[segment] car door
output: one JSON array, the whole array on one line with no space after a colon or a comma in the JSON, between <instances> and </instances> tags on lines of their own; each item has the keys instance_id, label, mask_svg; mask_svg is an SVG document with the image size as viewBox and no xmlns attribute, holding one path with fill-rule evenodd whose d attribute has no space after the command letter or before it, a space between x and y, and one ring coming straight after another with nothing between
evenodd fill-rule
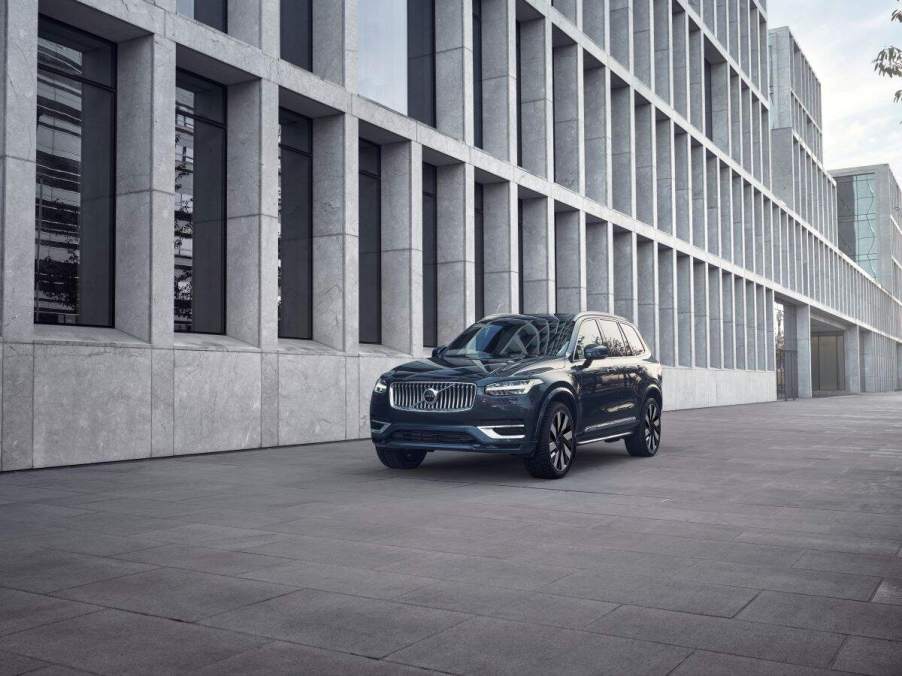
<instances>
[{"instance_id":1,"label":"car door","mask_svg":"<svg viewBox=\"0 0 902 676\"><path fill-rule=\"evenodd\" d=\"M631 356L627 367L629 380L629 395L633 403L635 413L638 415L641 404L641 385L643 380L644 356L647 352L647 347L635 327L627 323L621 323L620 327L625 337Z\"/></svg>"},{"instance_id":2,"label":"car door","mask_svg":"<svg viewBox=\"0 0 902 676\"><path fill-rule=\"evenodd\" d=\"M636 398L633 393L636 368L631 348L617 321L601 317L598 321L604 342L609 347L610 357L605 362L603 377L604 399L602 404L605 414L605 429L615 430L620 427L632 424L637 417Z\"/></svg>"},{"instance_id":3,"label":"car door","mask_svg":"<svg viewBox=\"0 0 902 676\"><path fill-rule=\"evenodd\" d=\"M606 422L605 403L605 389L608 385L605 379L607 359L593 361L588 365L584 364L584 352L586 348L601 344L603 339L596 320L591 317L582 321L577 330L577 338L573 358L574 363L573 372L577 389L580 411L580 433L590 434Z\"/></svg>"}]
</instances>

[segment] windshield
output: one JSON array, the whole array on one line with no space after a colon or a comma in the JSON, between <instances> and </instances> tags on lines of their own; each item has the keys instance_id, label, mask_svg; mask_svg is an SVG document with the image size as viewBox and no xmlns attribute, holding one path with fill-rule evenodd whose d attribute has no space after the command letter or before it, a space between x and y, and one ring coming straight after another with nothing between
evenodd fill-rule
<instances>
[{"instance_id":1,"label":"windshield","mask_svg":"<svg viewBox=\"0 0 902 676\"><path fill-rule=\"evenodd\" d=\"M463 357L475 359L502 359L506 360L545 356L561 356L566 352L573 326L573 321L569 319L559 319L553 316L543 317L524 317L508 316L477 322L469 327L450 343L443 356L450 357Z\"/></svg>"}]
</instances>

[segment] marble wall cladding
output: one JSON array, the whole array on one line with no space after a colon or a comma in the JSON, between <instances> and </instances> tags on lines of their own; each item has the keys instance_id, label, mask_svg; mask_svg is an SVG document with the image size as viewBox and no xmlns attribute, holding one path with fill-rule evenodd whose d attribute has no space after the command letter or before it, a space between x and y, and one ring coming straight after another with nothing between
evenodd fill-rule
<instances>
[{"instance_id":1,"label":"marble wall cladding","mask_svg":"<svg viewBox=\"0 0 902 676\"><path fill-rule=\"evenodd\" d=\"M771 401L775 400L776 378L774 371L752 371L694 368L664 367L664 410L672 410Z\"/></svg>"},{"instance_id":2,"label":"marble wall cladding","mask_svg":"<svg viewBox=\"0 0 902 676\"><path fill-rule=\"evenodd\" d=\"M279 362L278 401L278 422L279 444L284 445L340 440L345 437L346 377L344 357L315 355L291 355L281 354L278 358Z\"/></svg>"},{"instance_id":3,"label":"marble wall cladding","mask_svg":"<svg viewBox=\"0 0 902 676\"><path fill-rule=\"evenodd\" d=\"M40 467L148 457L151 453L151 353L150 349L45 345L34 345L34 467Z\"/></svg>"},{"instance_id":4,"label":"marble wall cladding","mask_svg":"<svg viewBox=\"0 0 902 676\"><path fill-rule=\"evenodd\" d=\"M33 379L34 375L33 346L29 344L4 344L2 355L2 452L0 456L0 470L10 470L30 468L33 462L32 446L33 436L32 414L33 406Z\"/></svg>"},{"instance_id":5,"label":"marble wall cladding","mask_svg":"<svg viewBox=\"0 0 902 676\"><path fill-rule=\"evenodd\" d=\"M261 443L261 354L253 352L228 352L180 349L175 351L174 366L174 454L194 453L259 447Z\"/></svg>"}]
</instances>

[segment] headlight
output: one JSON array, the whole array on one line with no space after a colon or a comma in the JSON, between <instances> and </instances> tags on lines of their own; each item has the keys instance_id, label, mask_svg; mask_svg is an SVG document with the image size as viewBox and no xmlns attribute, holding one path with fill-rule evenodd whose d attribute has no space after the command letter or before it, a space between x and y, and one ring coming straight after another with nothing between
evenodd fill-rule
<instances>
[{"instance_id":1,"label":"headlight","mask_svg":"<svg viewBox=\"0 0 902 676\"><path fill-rule=\"evenodd\" d=\"M535 386L542 381L538 379L524 379L522 380L516 380L499 382L486 385L485 390L486 394L495 396L512 395L522 395L526 394Z\"/></svg>"},{"instance_id":2,"label":"headlight","mask_svg":"<svg viewBox=\"0 0 902 676\"><path fill-rule=\"evenodd\" d=\"M382 394L386 392L388 388L387 384L383 378L379 378L375 385L373 390L375 394Z\"/></svg>"}]
</instances>

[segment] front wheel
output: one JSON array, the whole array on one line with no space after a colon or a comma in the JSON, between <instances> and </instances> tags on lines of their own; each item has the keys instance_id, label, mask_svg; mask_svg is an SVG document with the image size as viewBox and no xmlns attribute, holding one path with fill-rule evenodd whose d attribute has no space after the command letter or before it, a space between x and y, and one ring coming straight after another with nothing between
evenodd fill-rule
<instances>
[{"instance_id":1,"label":"front wheel","mask_svg":"<svg viewBox=\"0 0 902 676\"><path fill-rule=\"evenodd\" d=\"M415 469L420 465L425 457L427 452L422 450L410 450L380 449L376 448L377 454L381 462L387 467L394 469Z\"/></svg>"},{"instance_id":2,"label":"front wheel","mask_svg":"<svg viewBox=\"0 0 902 676\"><path fill-rule=\"evenodd\" d=\"M566 475L572 465L575 451L574 426L573 418L570 408L562 402L553 402L548 407L541 422L539 430L539 438L536 449L533 455L525 459L525 465L530 474L536 478L557 479Z\"/></svg>"},{"instance_id":3,"label":"front wheel","mask_svg":"<svg viewBox=\"0 0 902 676\"><path fill-rule=\"evenodd\" d=\"M636 457L651 457L657 454L661 439L662 425L660 403L653 397L649 397L645 401L640 412L640 421L634 432L625 439L626 447L630 455Z\"/></svg>"}]
</instances>

